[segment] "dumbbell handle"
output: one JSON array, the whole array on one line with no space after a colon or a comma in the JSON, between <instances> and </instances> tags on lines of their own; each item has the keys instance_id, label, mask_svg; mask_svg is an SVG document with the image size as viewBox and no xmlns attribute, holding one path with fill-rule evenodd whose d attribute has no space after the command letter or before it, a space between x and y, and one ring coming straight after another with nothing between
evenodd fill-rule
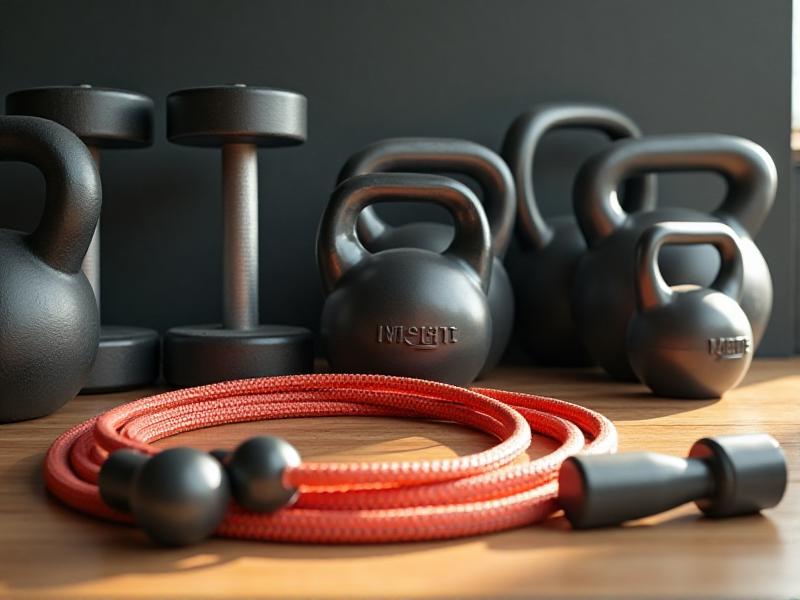
<instances>
[{"instance_id":1,"label":"dumbbell handle","mask_svg":"<svg viewBox=\"0 0 800 600\"><path fill-rule=\"evenodd\" d=\"M244 143L231 143L222 145L222 163L224 220L223 265L223 326L227 329L241 330L255 328L259 322L258 261L258 186L257 149L255 145Z\"/></svg>"},{"instance_id":2,"label":"dumbbell handle","mask_svg":"<svg viewBox=\"0 0 800 600\"><path fill-rule=\"evenodd\" d=\"M617 524L665 511L688 502L709 497L715 492L714 475L708 462L703 459L687 459L647 452L635 452L613 455L600 455L573 457L563 463L559 476L559 500L569 521L576 528L598 527Z\"/></svg>"},{"instance_id":3,"label":"dumbbell handle","mask_svg":"<svg viewBox=\"0 0 800 600\"><path fill-rule=\"evenodd\" d=\"M82 263L82 270L89 282L93 290L98 308L100 307L100 276L101 272L100 257L100 223L99 219L87 252ZM100 169L100 152L99 148L92 146L88 146L98 170Z\"/></svg>"}]
</instances>

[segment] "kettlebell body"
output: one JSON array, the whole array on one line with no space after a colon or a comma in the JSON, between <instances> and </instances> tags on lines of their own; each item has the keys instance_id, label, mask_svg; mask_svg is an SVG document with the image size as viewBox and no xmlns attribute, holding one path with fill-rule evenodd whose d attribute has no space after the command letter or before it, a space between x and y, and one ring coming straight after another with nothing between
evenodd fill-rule
<instances>
[{"instance_id":1,"label":"kettlebell body","mask_svg":"<svg viewBox=\"0 0 800 600\"><path fill-rule=\"evenodd\" d=\"M318 260L323 283L328 294L321 317L321 334L325 352L333 371L398 375L437 380L460 385L470 384L484 366L491 344L492 321L487 296L492 262L489 227L478 200L466 186L445 177L416 174L375 174L351 177L336 188L323 217L318 238ZM443 254L419 248L403 247L372 253L365 249L355 231L356 219L363 208L378 201L431 201L446 207L453 215L456 223L454 240Z\"/></svg>"},{"instance_id":2,"label":"kettlebell body","mask_svg":"<svg viewBox=\"0 0 800 600\"><path fill-rule=\"evenodd\" d=\"M637 381L625 348L625 334L629 320L635 309L634 260L637 243L644 229L663 221L686 222L705 222L710 216L689 209L664 207L654 211L631 214L612 236L596 245L580 259L575 274L575 285L572 291L572 312L585 346L597 363L616 379L624 381ZM697 245L665 248L661 260L663 277L670 282L708 285L714 276L709 277L709 269L718 269L719 259L712 247Z\"/></svg>"},{"instance_id":3,"label":"kettlebell body","mask_svg":"<svg viewBox=\"0 0 800 600\"><path fill-rule=\"evenodd\" d=\"M516 316L516 334L522 346L537 363L554 366L587 366L592 362L576 332L570 301L570 294L577 263L587 248L573 217L566 215L558 215L547 220L548 227L552 232L552 238L546 245L535 251L521 250L517 254L509 256L509 272L515 294Z\"/></svg>"},{"instance_id":4,"label":"kettlebell body","mask_svg":"<svg viewBox=\"0 0 800 600\"><path fill-rule=\"evenodd\" d=\"M462 268L450 259L432 252L414 248L385 250L344 277L325 303L322 315L322 333L327 354L335 371L405 375L466 385L481 369L489 350L491 323L486 296L473 279L464 276ZM435 301L419 302L420 289L436 296ZM398 316L390 313L393 303L403 310Z\"/></svg>"},{"instance_id":5,"label":"kettlebell body","mask_svg":"<svg viewBox=\"0 0 800 600\"><path fill-rule=\"evenodd\" d=\"M514 183L507 166L495 152L477 143L459 139L418 137L386 139L373 144L352 156L341 170L338 179L339 183L355 175L384 172L452 173L468 176L479 184L483 192L485 210L492 237L493 261L488 291L488 298L492 319L492 335L491 346L486 362L481 370L481 376L489 372L501 359L510 339L514 321L514 296L510 280L502 262L509 244L514 220ZM419 222L397 226L388 225L377 214L373 207L367 207L359 218L358 231L365 246L374 253L395 248L419 248L438 253L443 253L453 240L454 231L452 225L429 222Z\"/></svg>"},{"instance_id":6,"label":"kettlebell body","mask_svg":"<svg viewBox=\"0 0 800 600\"><path fill-rule=\"evenodd\" d=\"M746 373L752 360L753 346L752 330L748 319L737 301L741 293L743 266L739 235L722 223L674 223L664 222L644 230L637 246L637 264L635 276L637 309L629 324L627 335L627 350L631 365L637 377L659 396L686 398L716 398L739 383ZM663 244L688 244L711 243L717 246L722 257L719 274L708 288L690 285L669 287L663 279L657 265L657 255Z\"/></svg>"},{"instance_id":7,"label":"kettlebell body","mask_svg":"<svg viewBox=\"0 0 800 600\"><path fill-rule=\"evenodd\" d=\"M573 313L582 340L593 359L615 378L622 380L636 380L625 347L627 327L635 307L634 268L636 244L643 231L653 224L664 221L697 222L717 221L727 224L739 235L743 262L742 306L753 328L753 350L757 347L768 322L772 300L771 278L766 263L751 237L761 226L774 200L776 177L774 163L762 148L749 140L720 134L684 134L655 136L617 142L609 149L587 161L576 179L574 199L576 216L589 248L578 264L572 296ZM684 208L661 208L648 212L627 214L620 206L616 192L619 183L632 176L664 171L708 171L720 173L728 183L728 192L721 206L711 214ZM662 276L670 285L691 284L708 287L719 270L719 255L710 244L692 244L665 248L659 261Z\"/></svg>"},{"instance_id":8,"label":"kettlebell body","mask_svg":"<svg viewBox=\"0 0 800 600\"><path fill-rule=\"evenodd\" d=\"M487 358L479 373L478 378L485 375L495 366L502 356L510 337L515 313L513 293L510 278L502 262L497 256L493 256L490 282L486 293L490 311L493 332L501 331L498 336L493 333ZM377 252L400 248L420 248L436 253L443 253L453 240L454 230L451 226L430 221L390 227L369 246L372 251Z\"/></svg>"},{"instance_id":9,"label":"kettlebell body","mask_svg":"<svg viewBox=\"0 0 800 600\"><path fill-rule=\"evenodd\" d=\"M572 214L559 215L545 219L540 212L536 198L532 171L538 147L548 132L561 129L593 129L602 132L612 140L641 137L640 130L630 118L618 111L605 106L585 103L554 103L539 105L521 115L513 122L504 139L502 154L509 165L515 181L517 214L517 237L521 250L508 256L507 264L515 295L515 332L522 345L537 362L550 365L579 366L590 364L591 360L582 343L575 326L570 303L573 280L578 263L586 248L586 243ZM628 212L654 208L655 204L655 181L653 175L631 180L626 186L623 204ZM573 206L567 201L565 207Z\"/></svg>"},{"instance_id":10,"label":"kettlebell body","mask_svg":"<svg viewBox=\"0 0 800 600\"><path fill-rule=\"evenodd\" d=\"M88 375L97 349L99 333L99 316L92 288L80 268L99 217L101 198L99 176L89 151L81 141L67 129L50 121L33 117L0 117L0 159L27 162L39 168L45 176L47 198L41 222L30 235L0 229L0 422L10 422L40 417L55 411L78 393Z\"/></svg>"}]
</instances>

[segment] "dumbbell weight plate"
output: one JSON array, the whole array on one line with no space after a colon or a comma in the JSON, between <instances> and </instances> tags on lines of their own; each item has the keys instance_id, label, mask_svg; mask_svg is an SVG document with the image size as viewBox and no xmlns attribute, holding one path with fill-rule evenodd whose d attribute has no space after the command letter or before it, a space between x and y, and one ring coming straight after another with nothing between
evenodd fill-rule
<instances>
[{"instance_id":1,"label":"dumbbell weight plate","mask_svg":"<svg viewBox=\"0 0 800 600\"><path fill-rule=\"evenodd\" d=\"M156 331L143 328L119 326L101 326L100 340L96 358L88 379L80 393L99 393L124 390L144 386L154 381L159 376L159 337Z\"/></svg>"},{"instance_id":2,"label":"dumbbell weight plate","mask_svg":"<svg viewBox=\"0 0 800 600\"><path fill-rule=\"evenodd\" d=\"M164 351L165 379L170 385L182 387L207 384L230 379L241 379L312 372L314 359L313 337L310 331L304 328L278 325L264 325L245 330L223 329L220 324L202 325L171 328L164 337Z\"/></svg>"},{"instance_id":3,"label":"dumbbell weight plate","mask_svg":"<svg viewBox=\"0 0 800 600\"><path fill-rule=\"evenodd\" d=\"M214 147L229 143L247 143L262 147L278 147L302 144L307 138L307 98L301 94L281 89L238 85L220 86L182 90L169 95L167 100L168 120L168 137L171 142L184 145Z\"/></svg>"},{"instance_id":4,"label":"dumbbell weight plate","mask_svg":"<svg viewBox=\"0 0 800 600\"><path fill-rule=\"evenodd\" d=\"M152 129L153 101L148 97L134 92L83 85L32 88L9 94L6 99L6 114L32 115L55 121L69 128L89 146L101 148L136 148L149 146L152 142Z\"/></svg>"}]
</instances>

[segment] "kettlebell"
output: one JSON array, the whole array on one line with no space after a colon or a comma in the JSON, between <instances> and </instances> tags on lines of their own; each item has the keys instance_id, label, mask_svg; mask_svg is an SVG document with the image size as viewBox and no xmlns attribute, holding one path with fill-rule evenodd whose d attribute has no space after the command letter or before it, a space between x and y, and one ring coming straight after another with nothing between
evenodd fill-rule
<instances>
[{"instance_id":1,"label":"kettlebell","mask_svg":"<svg viewBox=\"0 0 800 600\"><path fill-rule=\"evenodd\" d=\"M450 178L426 174L381 173L349 177L335 188L320 224L317 243L318 266L326 295L321 318L321 334L324 350L332 369L341 372L389 374L435 380L463 386L471 382L483 368L491 346L492 322L487 294L492 270L491 234L486 217L477 198L468 187ZM356 231L358 218L365 208L379 202L430 202L445 208L453 217L455 226L452 240L443 252L405 246L372 253L366 249Z\"/></svg>"},{"instance_id":2,"label":"kettlebell","mask_svg":"<svg viewBox=\"0 0 800 600\"><path fill-rule=\"evenodd\" d=\"M340 182L354 175L381 172L411 172L465 175L480 185L483 196L483 205L490 227L494 257L488 294L493 326L492 342L487 360L479 375L484 375L496 366L505 351L512 331L514 319L514 299L511 284L502 262L509 245L514 222L515 202L514 182L507 166L499 155L485 146L467 140L443 138L408 137L383 140L368 146L351 157L342 169L338 178ZM429 222L418 222L400 226L391 226L381 219L373 207L366 207L358 221L358 232L366 248L374 252L399 247L413 247L427 249L439 253L444 252L454 237L452 225Z\"/></svg>"},{"instance_id":3,"label":"kettlebell","mask_svg":"<svg viewBox=\"0 0 800 600\"><path fill-rule=\"evenodd\" d=\"M587 248L573 214L563 214L545 219L540 212L534 189L533 167L539 145L548 132L560 129L593 129L606 135L612 140L641 137L641 131L629 117L614 109L600 105L585 103L549 103L537 106L522 114L512 123L504 139L502 154L509 165L515 181L517 218L516 229L521 251L509 255L507 262L515 296L516 315L515 332L519 340L533 358L541 364L565 366L583 366L592 363L580 339L572 316L570 297L575 272L580 258ZM651 175L633 179L626 183L623 204L628 212L654 208L656 198L655 177Z\"/></svg>"},{"instance_id":4,"label":"kettlebell","mask_svg":"<svg viewBox=\"0 0 800 600\"><path fill-rule=\"evenodd\" d=\"M77 394L89 373L97 350L99 335L99 316L92 288L81 270L81 263L87 251L99 218L101 203L101 189L99 175L89 150L70 130L51 121L36 117L0 116L0 160L25 162L39 168L45 179L46 199L42 217L32 234L0 229L0 422L12 422L44 416L58 409Z\"/></svg>"},{"instance_id":5,"label":"kettlebell","mask_svg":"<svg viewBox=\"0 0 800 600\"><path fill-rule=\"evenodd\" d=\"M635 278L637 310L630 322L627 334L627 351L631 365L638 378L658 396L685 398L716 398L737 385L746 374L752 359L753 342L750 322L738 303L742 291L743 273L743 257L738 235L728 226L719 222L663 222L645 229L637 243ZM688 285L671 287L665 282L658 266L658 254L666 244L712 244L718 251L721 258L719 272L709 288Z\"/></svg>"},{"instance_id":6,"label":"kettlebell","mask_svg":"<svg viewBox=\"0 0 800 600\"><path fill-rule=\"evenodd\" d=\"M588 246L578 265L572 295L574 316L582 341L593 359L616 379L636 380L625 347L626 330L635 307L634 268L636 244L644 229L661 221L716 221L726 223L739 235L744 267L741 305L753 328L753 351L757 348L768 322L772 301L772 284L768 266L752 239L765 220L774 201L777 177L774 162L761 146L740 137L718 134L679 134L653 136L617 142L585 163L577 176L573 199L577 220ZM691 209L665 207L646 212L628 213L621 207L616 191L620 182L646 172L705 171L719 173L727 182L727 193L720 206L710 214ZM694 244L665 248L659 261L662 276L669 284L693 284L708 288L719 270L719 256L712 246Z\"/></svg>"}]
</instances>

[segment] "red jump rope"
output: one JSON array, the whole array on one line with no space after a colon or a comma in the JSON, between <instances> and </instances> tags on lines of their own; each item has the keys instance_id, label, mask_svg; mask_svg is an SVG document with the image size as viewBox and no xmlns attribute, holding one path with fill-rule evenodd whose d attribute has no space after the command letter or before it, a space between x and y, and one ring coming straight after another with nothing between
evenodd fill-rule
<instances>
[{"instance_id":1,"label":"red jump rope","mask_svg":"<svg viewBox=\"0 0 800 600\"><path fill-rule=\"evenodd\" d=\"M426 418L456 422L491 434L499 442L488 450L458 458L421 461L329 463L301 462L283 468L280 485L299 492L293 505L269 514L248 511L232 501L214 532L223 537L298 542L355 543L443 539L499 531L541 521L558 509L558 469L569 455L615 452L618 438L613 424L601 414L567 402L533 395L480 388L466 389L428 381L377 375L316 374L244 380L173 391L121 405L62 434L49 449L44 466L46 486L58 498L76 510L104 519L132 522L132 515L110 508L101 497L97 483L101 467L111 453L124 448L149 456L160 453L151 443L178 433L230 423L296 417L345 416L380 416ZM532 444L532 432L556 440L561 445L545 456L528 462L516 462Z\"/></svg>"}]
</instances>

